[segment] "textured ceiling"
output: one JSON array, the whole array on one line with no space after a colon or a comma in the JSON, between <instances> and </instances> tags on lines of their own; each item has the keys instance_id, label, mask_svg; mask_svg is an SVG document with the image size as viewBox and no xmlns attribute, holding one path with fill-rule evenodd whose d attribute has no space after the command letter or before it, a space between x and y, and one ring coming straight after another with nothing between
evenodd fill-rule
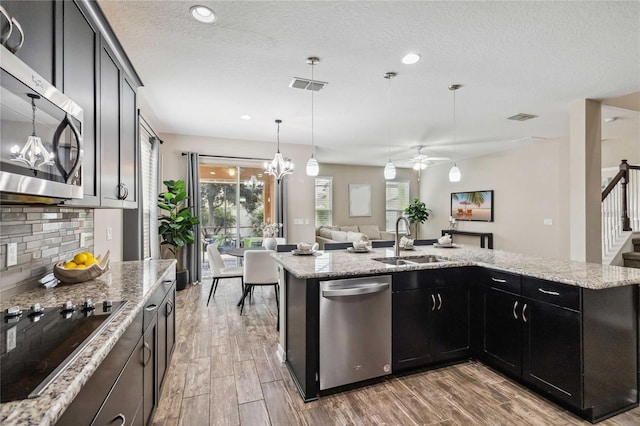
<instances>
[{"instance_id":1,"label":"textured ceiling","mask_svg":"<svg viewBox=\"0 0 640 426\"><path fill-rule=\"evenodd\" d=\"M449 2L411 1L403 2L261 1L197 2L212 7L219 19L212 25L197 23L189 14L190 1L98 1L144 83L140 93L159 132L266 141L275 140L275 118L282 118L281 142L311 144L311 92L287 87L293 76L311 78L311 69L305 58L317 55L321 61L315 68L315 79L330 82L324 90L315 94L315 139L319 161L383 165L389 155L399 162L416 152L409 147L425 145L424 153L441 157L452 156L453 121L452 82L464 85L456 94L457 107L456 158L467 158L513 147L520 143L569 134L569 105L575 100L612 98L640 91L640 2L575 1L535 2ZM516 113L533 113L540 117L523 123L505 119ZM423 55L416 65L403 65L400 58L410 51ZM382 76L390 70L399 73L390 83ZM252 121L240 120L242 114L252 115Z\"/></svg>"}]
</instances>

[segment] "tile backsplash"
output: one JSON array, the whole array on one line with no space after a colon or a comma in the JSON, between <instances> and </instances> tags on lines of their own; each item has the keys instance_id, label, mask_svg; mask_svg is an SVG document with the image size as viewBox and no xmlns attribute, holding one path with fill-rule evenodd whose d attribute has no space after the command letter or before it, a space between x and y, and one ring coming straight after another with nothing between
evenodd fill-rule
<instances>
[{"instance_id":1,"label":"tile backsplash","mask_svg":"<svg viewBox=\"0 0 640 426\"><path fill-rule=\"evenodd\" d=\"M33 288L39 285L38 280L53 269L53 265L59 261L69 259L78 251L93 251L94 231L94 213L92 209L87 209L49 206L43 207L4 206L0 208L1 221L0 226L0 297L4 299ZM7 243L17 243L17 264L7 267ZM85 246L80 248L80 237L85 233Z\"/></svg>"}]
</instances>

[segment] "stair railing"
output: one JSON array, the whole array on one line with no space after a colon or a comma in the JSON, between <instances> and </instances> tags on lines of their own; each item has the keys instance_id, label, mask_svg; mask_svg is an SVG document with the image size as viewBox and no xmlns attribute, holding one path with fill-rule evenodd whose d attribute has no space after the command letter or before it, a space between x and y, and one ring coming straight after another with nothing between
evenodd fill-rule
<instances>
[{"instance_id":1,"label":"stair railing","mask_svg":"<svg viewBox=\"0 0 640 426\"><path fill-rule=\"evenodd\" d=\"M640 230L640 166L633 165L629 165L626 160L622 160L618 172L607 186L602 193L602 210L601 214L602 226L602 240L603 256L607 254L624 231Z\"/></svg>"}]
</instances>

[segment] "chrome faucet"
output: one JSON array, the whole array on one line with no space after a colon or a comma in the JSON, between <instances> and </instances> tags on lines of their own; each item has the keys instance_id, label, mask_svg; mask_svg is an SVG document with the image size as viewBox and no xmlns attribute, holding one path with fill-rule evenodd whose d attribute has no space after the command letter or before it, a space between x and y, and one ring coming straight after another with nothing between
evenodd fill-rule
<instances>
[{"instance_id":1,"label":"chrome faucet","mask_svg":"<svg viewBox=\"0 0 640 426\"><path fill-rule=\"evenodd\" d=\"M399 232L399 224L401 220L405 220L404 221L406 225L406 231L407 229L406 235L409 236L411 235L410 230L410 224L407 218L403 216L400 216L397 220L396 222L395 229L396 234L395 239L395 257L399 257L400 253L400 248L399 241L400 243Z\"/></svg>"}]
</instances>

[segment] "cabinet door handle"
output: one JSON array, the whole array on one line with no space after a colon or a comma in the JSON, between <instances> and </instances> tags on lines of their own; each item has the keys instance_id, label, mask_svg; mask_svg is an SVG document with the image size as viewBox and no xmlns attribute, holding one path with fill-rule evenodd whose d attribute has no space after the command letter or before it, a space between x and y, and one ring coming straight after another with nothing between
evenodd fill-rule
<instances>
[{"instance_id":1,"label":"cabinet door handle","mask_svg":"<svg viewBox=\"0 0 640 426\"><path fill-rule=\"evenodd\" d=\"M116 421L116 420L120 420L121 422L119 426L124 426L126 423L126 418L124 414L120 413L108 424L110 424Z\"/></svg>"},{"instance_id":2,"label":"cabinet door handle","mask_svg":"<svg viewBox=\"0 0 640 426\"><path fill-rule=\"evenodd\" d=\"M14 54L18 52L22 46L24 42L24 33L22 29L20 24L12 16L11 20L12 26L19 31L20 35L20 40L17 44L13 46L9 46L8 44L5 44L9 51Z\"/></svg>"},{"instance_id":3,"label":"cabinet door handle","mask_svg":"<svg viewBox=\"0 0 640 426\"><path fill-rule=\"evenodd\" d=\"M156 304L152 304L147 306L146 305L145 310L149 312L154 311L157 307L157 305Z\"/></svg>"},{"instance_id":4,"label":"cabinet door handle","mask_svg":"<svg viewBox=\"0 0 640 426\"><path fill-rule=\"evenodd\" d=\"M560 296L560 293L555 291L551 291L542 289L543 288L538 288L538 291L544 294L555 296Z\"/></svg>"},{"instance_id":5,"label":"cabinet door handle","mask_svg":"<svg viewBox=\"0 0 640 426\"><path fill-rule=\"evenodd\" d=\"M440 310L442 306L442 299L440 293L438 293L438 298L439 304L437 310Z\"/></svg>"},{"instance_id":6,"label":"cabinet door handle","mask_svg":"<svg viewBox=\"0 0 640 426\"><path fill-rule=\"evenodd\" d=\"M143 354L143 366L146 366L151 359L152 355L152 353L150 345L146 342L144 342L143 345L143 353L145 349L146 350L147 350L149 354L149 357L145 360Z\"/></svg>"},{"instance_id":7,"label":"cabinet door handle","mask_svg":"<svg viewBox=\"0 0 640 426\"><path fill-rule=\"evenodd\" d=\"M499 279L497 278L491 277L491 280L495 282L504 283L508 282L507 281L503 279Z\"/></svg>"},{"instance_id":8,"label":"cabinet door handle","mask_svg":"<svg viewBox=\"0 0 640 426\"><path fill-rule=\"evenodd\" d=\"M525 302L522 312L522 318L525 323L527 322L526 313L527 305Z\"/></svg>"},{"instance_id":9,"label":"cabinet door handle","mask_svg":"<svg viewBox=\"0 0 640 426\"><path fill-rule=\"evenodd\" d=\"M172 315L170 314L173 312L173 308L174 306L172 301L170 300L167 301L166 316Z\"/></svg>"},{"instance_id":10,"label":"cabinet door handle","mask_svg":"<svg viewBox=\"0 0 640 426\"><path fill-rule=\"evenodd\" d=\"M436 300L434 294L431 294L432 304L432 311L435 311L436 305Z\"/></svg>"},{"instance_id":11,"label":"cabinet door handle","mask_svg":"<svg viewBox=\"0 0 640 426\"><path fill-rule=\"evenodd\" d=\"M517 313L516 310L518 305L518 301L516 301L514 302L513 311L513 315L516 320L518 319Z\"/></svg>"},{"instance_id":12,"label":"cabinet door handle","mask_svg":"<svg viewBox=\"0 0 640 426\"><path fill-rule=\"evenodd\" d=\"M6 19L7 23L6 27L7 27L6 31L0 36L0 44L4 44L7 39L9 38L12 31L13 27L12 21L9 15L4 8L0 5L0 14Z\"/></svg>"}]
</instances>

